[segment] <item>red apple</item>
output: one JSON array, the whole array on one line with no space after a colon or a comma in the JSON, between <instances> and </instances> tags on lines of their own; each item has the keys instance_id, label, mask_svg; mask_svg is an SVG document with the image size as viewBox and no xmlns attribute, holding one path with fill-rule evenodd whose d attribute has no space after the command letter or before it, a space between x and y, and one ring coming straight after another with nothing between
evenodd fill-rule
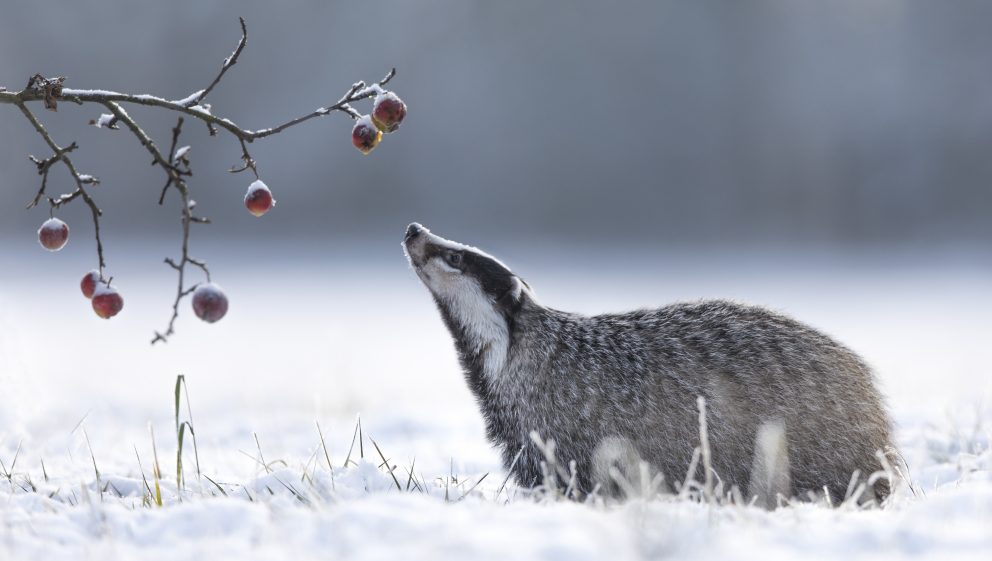
<instances>
[{"instance_id":1,"label":"red apple","mask_svg":"<svg viewBox=\"0 0 992 561\"><path fill-rule=\"evenodd\" d=\"M271 192L262 180L255 180L249 187L244 199L245 206L254 216L259 217L269 211L276 203Z\"/></svg>"},{"instance_id":2,"label":"red apple","mask_svg":"<svg viewBox=\"0 0 992 561\"><path fill-rule=\"evenodd\" d=\"M404 102L392 92L385 92L376 96L373 106L372 119L377 128L383 132L390 133L398 129L406 114L407 108Z\"/></svg>"},{"instance_id":3,"label":"red apple","mask_svg":"<svg viewBox=\"0 0 992 561\"><path fill-rule=\"evenodd\" d=\"M95 313L101 318L108 319L118 314L123 309L123 299L115 287L102 283L96 283L92 298L92 307Z\"/></svg>"},{"instance_id":4,"label":"red apple","mask_svg":"<svg viewBox=\"0 0 992 561\"><path fill-rule=\"evenodd\" d=\"M382 133L375 125L369 115L364 115L357 120L352 132L352 142L357 149L366 155L374 149L379 143L382 137Z\"/></svg>"},{"instance_id":5,"label":"red apple","mask_svg":"<svg viewBox=\"0 0 992 561\"><path fill-rule=\"evenodd\" d=\"M93 297L95 289L100 280L100 274L98 270L91 270L81 279L80 287L83 294L87 299L91 299Z\"/></svg>"},{"instance_id":6,"label":"red apple","mask_svg":"<svg viewBox=\"0 0 992 561\"><path fill-rule=\"evenodd\" d=\"M192 301L192 305L194 312L198 318L209 323L213 323L223 318L228 309L228 301L226 295L219 286L213 283L206 283L198 286L193 295Z\"/></svg>"},{"instance_id":7,"label":"red apple","mask_svg":"<svg viewBox=\"0 0 992 561\"><path fill-rule=\"evenodd\" d=\"M51 218L42 224L38 231L39 241L43 247L50 251L58 251L66 245L69 234L69 229L66 223L56 218Z\"/></svg>"}]
</instances>

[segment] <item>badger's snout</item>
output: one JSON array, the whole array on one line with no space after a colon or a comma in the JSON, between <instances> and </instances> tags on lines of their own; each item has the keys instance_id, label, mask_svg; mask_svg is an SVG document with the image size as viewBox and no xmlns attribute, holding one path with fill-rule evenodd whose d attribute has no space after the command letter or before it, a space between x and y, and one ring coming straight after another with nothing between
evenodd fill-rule
<instances>
[{"instance_id":1,"label":"badger's snout","mask_svg":"<svg viewBox=\"0 0 992 561\"><path fill-rule=\"evenodd\" d=\"M409 225L406 230L403 241L403 246L406 254L412 265L417 268L424 264L427 240L430 234L428 230L418 223L414 222Z\"/></svg>"},{"instance_id":2,"label":"badger's snout","mask_svg":"<svg viewBox=\"0 0 992 561\"><path fill-rule=\"evenodd\" d=\"M415 238L427 230L424 227L418 223L415 222L408 225L404 238L404 242L408 242Z\"/></svg>"}]
</instances>

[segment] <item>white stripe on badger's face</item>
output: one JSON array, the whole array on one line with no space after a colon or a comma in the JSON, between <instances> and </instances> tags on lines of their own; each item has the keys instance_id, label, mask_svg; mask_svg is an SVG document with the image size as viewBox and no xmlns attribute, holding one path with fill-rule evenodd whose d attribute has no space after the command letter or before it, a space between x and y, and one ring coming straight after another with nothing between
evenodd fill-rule
<instances>
[{"instance_id":1,"label":"white stripe on badger's face","mask_svg":"<svg viewBox=\"0 0 992 561\"><path fill-rule=\"evenodd\" d=\"M431 288L435 295L447 309L455 321L457 321L464 331L469 351L482 357L484 372L490 376L496 376L502 369L505 364L509 341L509 334L505 318L496 309L493 301L482 289L477 280L459 273L453 274L445 272L454 278L441 280L438 289Z\"/></svg>"}]
</instances>

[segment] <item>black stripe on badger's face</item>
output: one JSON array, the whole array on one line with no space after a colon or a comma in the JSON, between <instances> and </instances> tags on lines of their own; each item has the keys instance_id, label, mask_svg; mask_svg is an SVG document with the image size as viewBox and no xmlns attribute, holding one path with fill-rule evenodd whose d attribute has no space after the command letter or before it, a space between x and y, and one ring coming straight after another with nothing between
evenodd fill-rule
<instances>
[{"instance_id":1,"label":"black stripe on badger's face","mask_svg":"<svg viewBox=\"0 0 992 561\"><path fill-rule=\"evenodd\" d=\"M427 255L442 260L448 266L456 270L461 274L469 276L477 281L485 294L497 302L502 299L518 285L519 281L513 273L505 266L492 257L470 249L456 249L438 245L430 244L427 249Z\"/></svg>"},{"instance_id":2,"label":"black stripe on badger's face","mask_svg":"<svg viewBox=\"0 0 992 561\"><path fill-rule=\"evenodd\" d=\"M463 317L484 314L480 300L488 300L490 309L509 319L518 308L526 286L510 269L493 257L475 248L445 239L435 235L419 225L411 225L404 241L404 246L411 263L424 283L441 303L462 309L451 311Z\"/></svg>"}]
</instances>

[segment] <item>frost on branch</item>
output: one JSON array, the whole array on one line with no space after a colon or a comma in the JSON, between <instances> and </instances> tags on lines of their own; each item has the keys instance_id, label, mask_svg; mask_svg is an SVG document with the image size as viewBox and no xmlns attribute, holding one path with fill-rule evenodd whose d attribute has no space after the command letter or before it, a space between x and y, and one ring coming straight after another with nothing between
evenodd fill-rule
<instances>
[{"instance_id":1,"label":"frost on branch","mask_svg":"<svg viewBox=\"0 0 992 561\"><path fill-rule=\"evenodd\" d=\"M100 183L95 176L79 172L69 155L80 147L74 142L64 147L59 145L29 107L30 103L41 101L46 109L57 111L60 100L78 105L97 104L102 112L88 123L107 130L128 129L167 177L157 199L161 206L171 191L179 198L181 240L179 257L164 260L177 273L177 286L170 319L165 330L155 333L151 343L167 341L173 333L181 302L193 294L193 310L200 319L212 323L222 318L228 309L227 297L212 280L207 263L190 255L190 233L192 224L208 224L210 220L196 213L188 180L191 176L191 146L178 144L185 116L204 122L211 137L224 130L233 137L241 148L241 163L230 168L231 173L250 171L254 178L243 201L250 212L260 217L276 205L271 192L261 179L257 163L248 150L251 143L313 119L339 111L357 121L352 131L353 144L366 155L381 142L384 133L395 132L406 115L407 107L397 95L384 88L395 76L394 68L376 83L356 82L336 101L278 125L254 130L243 128L231 120L214 114L213 109L205 100L239 59L248 41L245 20L240 17L241 37L233 52L224 60L218 73L208 86L176 101L149 94L137 95L99 89L74 89L65 87L66 77L45 78L42 74L32 75L23 91L12 91L0 86L0 104L14 105L25 117L53 154L43 159L29 156L41 178L40 186L27 208L31 209L45 201L49 204L49 219L38 232L40 243L52 252L62 248L68 239L69 226L53 215L64 205L80 200L90 209L97 254L97 267L84 276L80 286L85 297L90 298L94 313L103 318L111 318L123 309L123 299L108 277L101 233L101 210L89 190ZM156 143L126 111L128 104L155 107L179 114L168 150L163 152ZM72 189L55 197L47 192L49 173L55 164L62 164L72 180ZM375 98L370 114L362 114L352 104ZM199 282L190 281L187 276L191 268L204 279Z\"/></svg>"}]
</instances>

